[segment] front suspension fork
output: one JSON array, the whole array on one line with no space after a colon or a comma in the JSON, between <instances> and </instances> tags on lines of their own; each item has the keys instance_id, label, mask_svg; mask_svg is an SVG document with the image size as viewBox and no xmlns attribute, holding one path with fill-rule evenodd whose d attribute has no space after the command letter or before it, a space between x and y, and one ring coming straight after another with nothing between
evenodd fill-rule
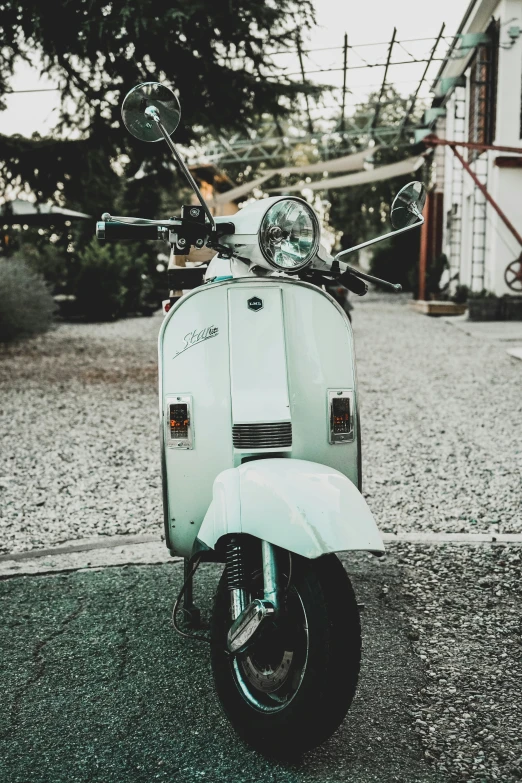
<instances>
[{"instance_id":1,"label":"front suspension fork","mask_svg":"<svg viewBox=\"0 0 522 783\"><path fill-rule=\"evenodd\" d=\"M280 591L279 584L279 572L276 554L276 550L275 546L266 541L262 541L262 564L264 592L264 599L272 604L276 613L279 611L279 595Z\"/></svg>"},{"instance_id":2,"label":"front suspension fork","mask_svg":"<svg viewBox=\"0 0 522 783\"><path fill-rule=\"evenodd\" d=\"M250 596L248 592L240 538L232 537L227 544L227 576L230 595L232 623L229 629L227 637L227 647L229 652L233 654L245 652L269 621L276 618L279 607L279 592L277 559L275 547L266 541L261 542L263 584L263 599L250 600Z\"/></svg>"},{"instance_id":3,"label":"front suspension fork","mask_svg":"<svg viewBox=\"0 0 522 783\"><path fill-rule=\"evenodd\" d=\"M240 538L233 535L227 543L226 561L227 569L227 579L230 595L232 619L235 620L246 608L250 600L245 573L243 553ZM272 604L277 613L279 609L279 572L275 546L266 541L261 541L263 584L264 599Z\"/></svg>"},{"instance_id":4,"label":"front suspension fork","mask_svg":"<svg viewBox=\"0 0 522 783\"><path fill-rule=\"evenodd\" d=\"M227 541L226 554L227 582L230 595L230 599L232 620L237 619L247 606L249 601L249 596L247 592L247 585L240 537L233 536Z\"/></svg>"}]
</instances>

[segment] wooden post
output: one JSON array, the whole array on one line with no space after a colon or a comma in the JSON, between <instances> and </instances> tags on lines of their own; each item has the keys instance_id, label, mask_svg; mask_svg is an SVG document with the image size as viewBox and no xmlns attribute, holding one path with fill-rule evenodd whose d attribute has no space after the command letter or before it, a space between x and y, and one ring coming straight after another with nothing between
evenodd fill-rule
<instances>
[{"instance_id":1,"label":"wooden post","mask_svg":"<svg viewBox=\"0 0 522 783\"><path fill-rule=\"evenodd\" d=\"M344 38L343 55L344 53L343 74L342 103L340 128L342 132L345 130L345 121L346 99L346 95L347 87L346 89L347 77L347 65L348 43L348 37L345 32Z\"/></svg>"},{"instance_id":2,"label":"wooden post","mask_svg":"<svg viewBox=\"0 0 522 783\"><path fill-rule=\"evenodd\" d=\"M298 35L296 40L297 46L297 51L299 60L303 83L304 85L306 82L306 78L303 61L300 36ZM305 92L305 97L306 107L308 119L308 126L309 132L312 136L314 132L310 111L308 93Z\"/></svg>"},{"instance_id":3,"label":"wooden post","mask_svg":"<svg viewBox=\"0 0 522 783\"><path fill-rule=\"evenodd\" d=\"M371 136L373 136L373 132L377 126L379 116L381 107L381 102L384 96L386 85L387 75L391 59L392 51L394 46L397 30L394 28L389 48L382 82L379 96L371 126Z\"/></svg>"},{"instance_id":4,"label":"wooden post","mask_svg":"<svg viewBox=\"0 0 522 783\"><path fill-rule=\"evenodd\" d=\"M429 209L428 241L426 259L426 272L428 272L442 251L442 236L443 216L442 212L443 202L443 196L442 192L430 191L428 198L430 202Z\"/></svg>"},{"instance_id":5,"label":"wooden post","mask_svg":"<svg viewBox=\"0 0 522 783\"><path fill-rule=\"evenodd\" d=\"M426 301L426 277L430 229L431 205L431 193L428 191L424 212L424 216L425 220L421 228L420 249L419 260L418 300Z\"/></svg>"}]
</instances>

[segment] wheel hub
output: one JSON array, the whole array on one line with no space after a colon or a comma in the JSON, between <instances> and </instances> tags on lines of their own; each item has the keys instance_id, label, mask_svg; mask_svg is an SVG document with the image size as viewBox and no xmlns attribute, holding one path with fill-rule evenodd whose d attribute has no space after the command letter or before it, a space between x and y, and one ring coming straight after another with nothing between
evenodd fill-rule
<instances>
[{"instance_id":1,"label":"wheel hub","mask_svg":"<svg viewBox=\"0 0 522 783\"><path fill-rule=\"evenodd\" d=\"M241 664L245 675L253 686L264 693L272 693L280 688L290 674L292 662L294 655L292 651L285 650L282 655L281 660L274 666L267 664L258 663L253 657L247 656Z\"/></svg>"},{"instance_id":2,"label":"wheel hub","mask_svg":"<svg viewBox=\"0 0 522 783\"><path fill-rule=\"evenodd\" d=\"M308 654L308 626L303 604L298 592L292 587L287 596L286 605L272 627L267 627L245 652L235 656L232 665L237 683L247 701L258 710L265 712L279 711L292 700L299 690L306 669Z\"/></svg>"}]
</instances>

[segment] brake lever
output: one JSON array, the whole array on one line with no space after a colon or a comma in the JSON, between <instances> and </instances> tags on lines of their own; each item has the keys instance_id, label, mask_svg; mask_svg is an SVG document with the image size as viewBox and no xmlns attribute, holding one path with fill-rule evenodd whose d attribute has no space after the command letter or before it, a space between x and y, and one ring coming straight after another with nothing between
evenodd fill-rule
<instances>
[{"instance_id":1,"label":"brake lever","mask_svg":"<svg viewBox=\"0 0 522 783\"><path fill-rule=\"evenodd\" d=\"M324 268L313 270L320 274L325 274L337 280L351 290L349 285L343 284L342 275L349 274L366 281L378 284L395 292L401 292L403 287L399 284L394 284L390 282L362 272L354 268L343 262L343 271L337 257L333 258L330 262L319 257L319 259L322 263ZM365 295L357 291L353 292L359 295ZM351 280L348 276L347 281Z\"/></svg>"},{"instance_id":2,"label":"brake lever","mask_svg":"<svg viewBox=\"0 0 522 783\"><path fill-rule=\"evenodd\" d=\"M344 273L343 279L334 271L334 276L326 276L319 272L314 272L300 275L300 279L304 280L320 287L324 285L328 291L328 287L334 286L339 283L353 293L359 296L364 296L368 290L368 286L354 275L348 272Z\"/></svg>"},{"instance_id":3,"label":"brake lever","mask_svg":"<svg viewBox=\"0 0 522 783\"><path fill-rule=\"evenodd\" d=\"M398 293L402 291L402 284L394 284L390 282L362 272L353 268L346 264L346 271L337 279L342 283L343 275L348 273L354 275L359 278L366 281L375 283Z\"/></svg>"},{"instance_id":4,"label":"brake lever","mask_svg":"<svg viewBox=\"0 0 522 783\"><path fill-rule=\"evenodd\" d=\"M137 218L125 216L114 216L107 212L104 212L101 217L101 221L108 223L113 222L125 223L129 225L153 225L161 227L169 227L176 224L176 220L179 224L178 218L171 218L163 220L159 220L143 218Z\"/></svg>"}]
</instances>

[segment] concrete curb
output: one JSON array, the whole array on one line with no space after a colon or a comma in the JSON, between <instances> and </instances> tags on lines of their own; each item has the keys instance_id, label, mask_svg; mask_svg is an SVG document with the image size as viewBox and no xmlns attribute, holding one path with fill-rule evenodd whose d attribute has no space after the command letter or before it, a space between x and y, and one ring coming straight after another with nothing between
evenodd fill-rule
<instances>
[{"instance_id":1,"label":"concrete curb","mask_svg":"<svg viewBox=\"0 0 522 783\"><path fill-rule=\"evenodd\" d=\"M384 543L393 543L436 544L434 545L454 544L522 544L522 533L507 533L503 534L497 533L400 533L399 534L387 533L382 534Z\"/></svg>"},{"instance_id":2,"label":"concrete curb","mask_svg":"<svg viewBox=\"0 0 522 783\"><path fill-rule=\"evenodd\" d=\"M22 576L39 575L131 565L149 565L180 561L181 557L172 557L166 548L164 542L154 535L102 537L69 543L58 547L4 555L0 556L0 579ZM405 543L438 546L450 544L467 545L504 545L509 544L522 545L522 533L498 534L480 533L474 534L452 533L383 533L384 544Z\"/></svg>"},{"instance_id":3,"label":"concrete curb","mask_svg":"<svg viewBox=\"0 0 522 783\"><path fill-rule=\"evenodd\" d=\"M520 322L514 321L469 321L467 316L454 316L452 317L443 317L443 321L457 329L462 333L472 338L504 346L507 353L515 358L521 358L520 355L522 340L522 326ZM513 343L518 343L518 346L512 347Z\"/></svg>"},{"instance_id":4,"label":"concrete curb","mask_svg":"<svg viewBox=\"0 0 522 783\"><path fill-rule=\"evenodd\" d=\"M37 558L96 550L115 547L141 544L153 542L158 542L158 535L148 534L150 535L139 535L117 536L100 537L73 541L51 548L36 550L30 550L24 552L0 555L0 563L8 561L18 561L31 560Z\"/></svg>"},{"instance_id":5,"label":"concrete curb","mask_svg":"<svg viewBox=\"0 0 522 783\"><path fill-rule=\"evenodd\" d=\"M103 541L90 541L50 549L3 556L0 565L0 579L21 576L39 575L70 571L91 570L115 566L157 564L182 560L178 557L173 558L161 540L156 536L132 536L127 537L116 537L117 541L111 543L110 538ZM122 544L121 539L133 539L130 543Z\"/></svg>"}]
</instances>

